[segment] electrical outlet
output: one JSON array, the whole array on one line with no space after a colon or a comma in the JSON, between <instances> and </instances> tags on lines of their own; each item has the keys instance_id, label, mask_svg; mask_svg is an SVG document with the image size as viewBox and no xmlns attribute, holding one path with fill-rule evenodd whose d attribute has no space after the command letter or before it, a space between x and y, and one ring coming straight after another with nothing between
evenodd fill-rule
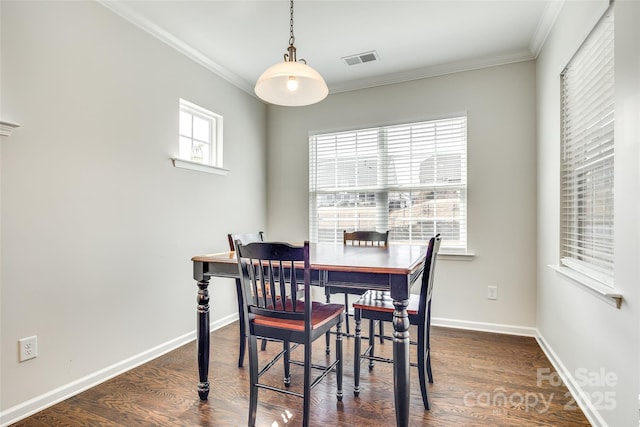
<instances>
[{"instance_id":1,"label":"electrical outlet","mask_svg":"<svg viewBox=\"0 0 640 427\"><path fill-rule=\"evenodd\" d=\"M33 336L25 338L19 340L19 362L21 362L35 358L38 354L37 341L37 336Z\"/></svg>"},{"instance_id":2,"label":"electrical outlet","mask_svg":"<svg viewBox=\"0 0 640 427\"><path fill-rule=\"evenodd\" d=\"M488 299L493 300L497 300L497 286L488 286Z\"/></svg>"}]
</instances>

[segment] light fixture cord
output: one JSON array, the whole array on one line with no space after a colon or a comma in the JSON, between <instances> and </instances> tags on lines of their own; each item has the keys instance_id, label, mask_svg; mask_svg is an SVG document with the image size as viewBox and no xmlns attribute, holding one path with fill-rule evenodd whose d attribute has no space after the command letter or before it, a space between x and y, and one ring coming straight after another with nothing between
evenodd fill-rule
<instances>
[{"instance_id":1,"label":"light fixture cord","mask_svg":"<svg viewBox=\"0 0 640 427\"><path fill-rule=\"evenodd\" d=\"M294 13L293 8L293 0L290 0L290 36L289 43L290 45L294 45L295 39L293 29L294 24L293 13Z\"/></svg>"},{"instance_id":2,"label":"light fixture cord","mask_svg":"<svg viewBox=\"0 0 640 427\"><path fill-rule=\"evenodd\" d=\"M296 55L296 49L294 45L295 40L293 28L294 24L293 15L293 0L290 0L290 33L289 46L287 50L289 52L284 54L284 58L285 62L298 62ZM299 62L306 64L306 62L304 59L300 59Z\"/></svg>"}]
</instances>

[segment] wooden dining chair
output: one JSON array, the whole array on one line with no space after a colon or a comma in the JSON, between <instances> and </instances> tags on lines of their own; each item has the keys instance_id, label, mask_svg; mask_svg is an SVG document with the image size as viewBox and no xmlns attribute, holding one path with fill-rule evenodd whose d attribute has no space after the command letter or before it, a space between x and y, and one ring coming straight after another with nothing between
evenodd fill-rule
<instances>
[{"instance_id":1,"label":"wooden dining chair","mask_svg":"<svg viewBox=\"0 0 640 427\"><path fill-rule=\"evenodd\" d=\"M385 232L369 231L358 231L348 232L344 229L343 234L343 245L388 247L389 230ZM345 307L345 336L353 336L350 331L349 318L353 316L349 313L349 295L355 295L362 296L368 289L349 287L326 285L325 290L326 302L329 303L333 294L343 294ZM380 323L380 336L384 335L382 323ZM329 343L327 336L327 348ZM381 343L384 341L380 338Z\"/></svg>"},{"instance_id":2,"label":"wooden dining chair","mask_svg":"<svg viewBox=\"0 0 640 427\"><path fill-rule=\"evenodd\" d=\"M426 382L433 383L433 379L430 355L430 341L431 307L435 265L441 241L440 235L438 234L430 239L425 257L419 296L411 293L407 309L410 324L418 327L418 340L410 342L417 347L417 364L412 363L412 366L417 366L424 409L430 409L430 404ZM393 321L394 306L391 298L387 296L380 298L372 291L367 291L359 300L354 303L356 327L354 361L354 395L359 396L360 365L363 360L369 359L369 370L373 369L373 361L379 361L393 363L393 360L375 356L374 321ZM369 319L369 338L368 347L361 353L361 319ZM392 339L390 336L385 339Z\"/></svg>"},{"instance_id":3,"label":"wooden dining chair","mask_svg":"<svg viewBox=\"0 0 640 427\"><path fill-rule=\"evenodd\" d=\"M239 319L239 348L238 367L242 367L246 350L246 338L247 336L245 327L243 306L242 303L242 296L241 283L239 279L236 279L236 286L238 307ZM261 230L260 232L233 234L228 234L228 239L230 251L235 251L235 242L239 241L244 244L256 242L264 241L264 234ZM262 340L262 350L266 349L266 340Z\"/></svg>"},{"instance_id":4,"label":"wooden dining chair","mask_svg":"<svg viewBox=\"0 0 640 427\"><path fill-rule=\"evenodd\" d=\"M303 399L303 426L309 426L311 391L329 372L336 371L337 400L342 402L342 316L345 307L341 304L328 304L311 300L311 272L308 241L302 246L293 246L285 243L257 242L246 244L236 241L236 253L238 261L243 300L244 319L248 333L249 364L250 377L249 426L255 426L258 403L258 392L260 388L296 396ZM334 327L336 328L335 360L319 365L312 362L312 343ZM261 364L263 368L259 370L257 340L264 337L283 341L283 350L270 360ZM284 363L284 388L260 382L260 378L282 357ZM287 388L291 383L290 364L303 365L303 393L294 392ZM291 360L291 343L304 345L304 361ZM297 296L297 291L301 285L305 294L301 301ZM312 369L320 370L319 375L312 381Z\"/></svg>"}]
</instances>

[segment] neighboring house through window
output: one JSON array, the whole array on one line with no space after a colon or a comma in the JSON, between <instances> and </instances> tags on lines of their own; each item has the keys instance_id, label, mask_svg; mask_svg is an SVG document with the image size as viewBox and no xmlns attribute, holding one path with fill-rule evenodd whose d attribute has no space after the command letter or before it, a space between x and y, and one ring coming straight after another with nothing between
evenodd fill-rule
<instances>
[{"instance_id":1,"label":"neighboring house through window","mask_svg":"<svg viewBox=\"0 0 640 427\"><path fill-rule=\"evenodd\" d=\"M465 253L467 246L467 212L466 205L467 183L467 141L466 116L436 120L339 132L313 134L310 139L310 235L313 242L342 242L342 230L367 230L390 231L390 242L425 244L434 234L441 233L444 247Z\"/></svg>"}]
</instances>

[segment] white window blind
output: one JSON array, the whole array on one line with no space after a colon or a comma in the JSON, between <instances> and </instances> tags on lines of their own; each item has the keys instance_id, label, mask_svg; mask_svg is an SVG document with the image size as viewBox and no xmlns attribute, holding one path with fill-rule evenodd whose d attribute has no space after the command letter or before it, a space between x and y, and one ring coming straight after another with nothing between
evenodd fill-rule
<instances>
[{"instance_id":1,"label":"white window blind","mask_svg":"<svg viewBox=\"0 0 640 427\"><path fill-rule=\"evenodd\" d=\"M610 8L585 41L561 75L562 89L562 151L561 174L561 263L566 266L610 286L613 286L614 264L614 200L613 196L614 170L614 9Z\"/></svg>"},{"instance_id":2,"label":"white window blind","mask_svg":"<svg viewBox=\"0 0 640 427\"><path fill-rule=\"evenodd\" d=\"M425 243L437 232L443 236L443 248L466 250L467 235L466 202L467 180L467 139L466 116L445 119L316 135L310 136L310 239L315 242L341 242L343 230L367 230L390 231L390 242Z\"/></svg>"}]
</instances>

